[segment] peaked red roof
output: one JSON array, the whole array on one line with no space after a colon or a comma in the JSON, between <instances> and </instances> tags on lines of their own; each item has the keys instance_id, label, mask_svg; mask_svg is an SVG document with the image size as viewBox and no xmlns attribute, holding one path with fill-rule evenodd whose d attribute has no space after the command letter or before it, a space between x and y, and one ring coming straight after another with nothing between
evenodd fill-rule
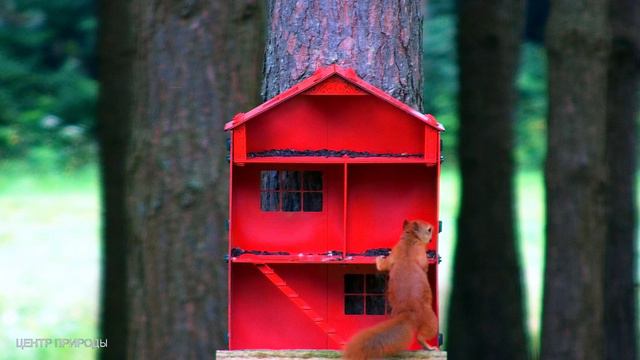
<instances>
[{"instance_id":1,"label":"peaked red roof","mask_svg":"<svg viewBox=\"0 0 640 360\"><path fill-rule=\"evenodd\" d=\"M444 127L430 114L423 114L404 103L396 99L384 91L360 78L353 69L340 67L335 64L317 69L311 76L249 111L245 113L239 113L234 116L233 120L225 124L225 130L230 130L246 122L268 110L305 91L329 79L334 76L338 76L348 83L351 84L369 94L373 95L382 100L405 112L428 125L440 131L444 131Z\"/></svg>"}]
</instances>

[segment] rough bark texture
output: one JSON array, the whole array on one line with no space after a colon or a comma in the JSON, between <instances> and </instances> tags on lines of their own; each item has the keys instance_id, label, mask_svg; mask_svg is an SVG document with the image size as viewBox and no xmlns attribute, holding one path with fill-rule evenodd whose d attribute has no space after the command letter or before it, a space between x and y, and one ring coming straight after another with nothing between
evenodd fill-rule
<instances>
[{"instance_id":1,"label":"rough bark texture","mask_svg":"<svg viewBox=\"0 0 640 360\"><path fill-rule=\"evenodd\" d=\"M334 64L354 68L360 77L417 109L422 110L422 37L423 1L395 0L296 1L292 0L270 0L268 10L269 28L264 70L263 97L269 99L310 75L319 67Z\"/></svg>"},{"instance_id":2,"label":"rough bark texture","mask_svg":"<svg viewBox=\"0 0 640 360\"><path fill-rule=\"evenodd\" d=\"M271 98L312 74L319 67L334 64L353 68L360 77L417 109L422 110L422 45L423 5L421 1L362 0L322 1L270 0L268 6L268 31L264 70L263 95L265 99Z\"/></svg>"},{"instance_id":3,"label":"rough bark texture","mask_svg":"<svg viewBox=\"0 0 640 360\"><path fill-rule=\"evenodd\" d=\"M129 300L128 357L132 359L189 358L212 358L216 349L226 348L226 267L223 257L226 252L227 185L228 175L223 125L236 112L257 105L263 45L263 6L259 0L213 1L137 0L134 5L138 55L135 66L135 94L131 141L127 158L127 209L130 221L128 260L128 292Z\"/></svg>"},{"instance_id":4,"label":"rough bark texture","mask_svg":"<svg viewBox=\"0 0 640 360\"><path fill-rule=\"evenodd\" d=\"M549 75L548 149L545 169L547 221L546 237L547 241L541 348L543 359L602 359L604 355L604 339L603 324L604 295L603 291L606 220L604 208L606 90L609 41L606 0L560 0L552 2L547 34L547 44Z\"/></svg>"},{"instance_id":5,"label":"rough bark texture","mask_svg":"<svg viewBox=\"0 0 640 360\"><path fill-rule=\"evenodd\" d=\"M635 179L637 158L636 147L637 136L636 121L638 113L638 95L640 75L640 2L633 0L610 0L610 13L612 44L609 60L607 98L607 114L606 151L608 170L608 211L604 284L605 300L604 317L607 340L605 344L606 358L612 360L638 359L637 340L637 292L635 280L636 268L636 233L637 219Z\"/></svg>"},{"instance_id":6,"label":"rough bark texture","mask_svg":"<svg viewBox=\"0 0 640 360\"><path fill-rule=\"evenodd\" d=\"M127 140L132 108L132 95L131 86L132 68L135 55L134 39L132 30L130 0L103 0L99 2L100 9L100 24L98 41L100 89L97 118L100 149L102 222L102 272L100 306L100 337L108 340L110 345L99 353L102 359L124 359L126 354L127 327L126 254L127 223L125 201L125 156L127 148Z\"/></svg>"},{"instance_id":7,"label":"rough bark texture","mask_svg":"<svg viewBox=\"0 0 640 360\"><path fill-rule=\"evenodd\" d=\"M524 0L505 0L489 2L477 0L464 0L459 2L459 15L457 44L460 74L459 109L460 120L459 149L462 189L454 267L453 287L450 301L447 349L451 359L524 359L528 356L521 275L514 225L514 194L513 125L515 114L515 76L518 65L520 44L524 20Z\"/></svg>"}]
</instances>

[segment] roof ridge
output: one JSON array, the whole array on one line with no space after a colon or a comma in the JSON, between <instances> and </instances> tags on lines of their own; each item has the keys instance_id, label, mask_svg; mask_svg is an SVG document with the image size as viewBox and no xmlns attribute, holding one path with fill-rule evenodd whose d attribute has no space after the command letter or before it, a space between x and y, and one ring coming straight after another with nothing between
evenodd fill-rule
<instances>
[{"instance_id":1,"label":"roof ridge","mask_svg":"<svg viewBox=\"0 0 640 360\"><path fill-rule=\"evenodd\" d=\"M343 67L336 64L317 68L312 75L301 81L275 96L245 113L241 112L235 115L232 120L226 123L224 129L230 130L275 107L287 100L336 75L340 77L349 83L405 112L439 131L444 131L444 127L430 114L424 114L413 108L407 104L395 98L383 90L369 83L360 77L354 69L349 67Z\"/></svg>"}]
</instances>

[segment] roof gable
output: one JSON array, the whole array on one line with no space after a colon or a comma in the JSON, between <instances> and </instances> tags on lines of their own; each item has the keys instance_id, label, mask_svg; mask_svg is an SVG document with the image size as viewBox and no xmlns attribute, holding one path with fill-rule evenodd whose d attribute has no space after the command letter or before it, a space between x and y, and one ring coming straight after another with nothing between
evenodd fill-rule
<instances>
[{"instance_id":1,"label":"roof gable","mask_svg":"<svg viewBox=\"0 0 640 360\"><path fill-rule=\"evenodd\" d=\"M316 84L309 89L303 92L304 95L344 95L348 96L361 95L367 95L368 93L347 81L339 76L332 76Z\"/></svg>"},{"instance_id":2,"label":"roof gable","mask_svg":"<svg viewBox=\"0 0 640 360\"><path fill-rule=\"evenodd\" d=\"M225 124L225 130L230 130L275 107L295 96L301 94L321 96L322 95L365 95L369 94L386 102L399 109L439 131L444 131L444 127L430 114L423 114L404 103L394 98L382 90L368 83L358 76L352 68L344 68L336 65L332 65L317 69L311 76L249 111L245 113L239 113L234 116L233 120Z\"/></svg>"}]
</instances>

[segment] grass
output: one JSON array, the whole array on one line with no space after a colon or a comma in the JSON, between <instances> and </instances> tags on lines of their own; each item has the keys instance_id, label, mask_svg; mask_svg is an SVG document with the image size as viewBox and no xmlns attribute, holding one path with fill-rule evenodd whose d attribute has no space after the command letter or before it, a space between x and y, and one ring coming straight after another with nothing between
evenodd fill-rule
<instances>
[{"instance_id":1,"label":"grass","mask_svg":"<svg viewBox=\"0 0 640 360\"><path fill-rule=\"evenodd\" d=\"M23 165L0 164L0 285L0 355L13 359L83 359L95 357L95 350L86 348L74 349L16 349L16 338L96 338L98 289L100 256L99 251L99 195L97 168L91 167L71 173L58 173L54 171L33 171ZM534 171L519 172L516 179L519 245L526 294L527 322L534 350L537 346L539 337L544 259L544 194L542 173ZM450 163L443 170L441 182L441 217L444 226L440 239L440 253L443 259L439 276L441 325L445 326L451 280L451 268L455 243L455 219L459 202L459 175Z\"/></svg>"},{"instance_id":2,"label":"grass","mask_svg":"<svg viewBox=\"0 0 640 360\"><path fill-rule=\"evenodd\" d=\"M544 180L542 172L520 172L516 178L517 200L517 212L519 239L519 251L524 279L527 322L532 348L536 354L539 346L540 323L542 308L542 297L544 265L544 250L545 246L544 231L545 217L544 194Z\"/></svg>"},{"instance_id":3,"label":"grass","mask_svg":"<svg viewBox=\"0 0 640 360\"><path fill-rule=\"evenodd\" d=\"M94 167L66 174L44 171L33 171L20 165L2 164L0 168L0 285L0 357L15 359L85 359L95 357L95 350L88 348L16 348L16 338L96 338L99 265L99 244L98 240L99 214L97 172Z\"/></svg>"}]
</instances>

